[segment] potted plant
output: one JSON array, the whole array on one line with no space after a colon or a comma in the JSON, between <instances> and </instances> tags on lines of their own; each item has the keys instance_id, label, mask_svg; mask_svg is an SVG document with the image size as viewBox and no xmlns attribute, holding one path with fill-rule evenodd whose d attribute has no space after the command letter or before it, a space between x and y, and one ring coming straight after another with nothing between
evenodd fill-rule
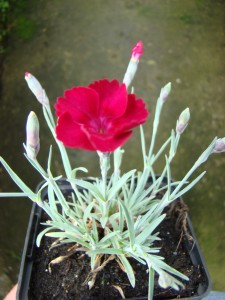
<instances>
[{"instance_id":1,"label":"potted plant","mask_svg":"<svg viewBox=\"0 0 225 300\"><path fill-rule=\"evenodd\" d=\"M51 132L60 150L66 177L62 182L62 176L54 176L51 171L52 150L50 146L46 171L38 162L37 155L40 148L39 131L39 122L34 111L29 114L26 127L27 137L25 148L27 161L41 174L44 180L35 193L25 184L1 157L1 163L14 181L21 188L22 193L2 193L1 196L28 196L34 203L28 233L35 233L37 248L34 244L34 237L26 238L24 255L22 261L21 275L19 281L18 299L26 299L29 294L30 299L114 299L159 299L184 298L201 299L210 289L208 272L202 269L203 260L187 214L187 208L180 197L190 189L205 175L204 171L194 179L190 178L199 166L206 161L211 154L225 152L225 138L215 138L180 181L172 181L170 165L176 153L181 136L188 124L190 117L189 107L180 114L175 129L159 149L155 150L155 143L161 111L168 98L171 88L170 83L163 87L157 101L150 147L146 145L144 131L142 125L146 121L148 114L144 101L128 90L138 66L139 59L143 52L143 46L140 40L132 50L132 56L122 84L115 80L102 79L91 84L87 87L75 87L65 92L63 97L59 97L55 105L57 124L55 122L46 93L36 78L27 71L25 78L31 90L42 105L44 116ZM77 172L88 172L84 167L72 168L65 146L91 151L96 151L100 162L101 178L78 178ZM121 146L131 137L133 128L140 126L141 151L143 158L143 171L133 170L121 175L120 168L124 152ZM154 171L154 165L157 159L165 159L165 167L158 177ZM178 253L189 257L187 262L178 259ZM190 284L195 274L197 281L191 289ZM110 163L113 158L113 169L110 175ZM44 288L53 288L48 295ZM174 228L176 222L179 228ZM43 280L38 284L38 278ZM200 277L204 282L199 283Z\"/></svg>"}]
</instances>

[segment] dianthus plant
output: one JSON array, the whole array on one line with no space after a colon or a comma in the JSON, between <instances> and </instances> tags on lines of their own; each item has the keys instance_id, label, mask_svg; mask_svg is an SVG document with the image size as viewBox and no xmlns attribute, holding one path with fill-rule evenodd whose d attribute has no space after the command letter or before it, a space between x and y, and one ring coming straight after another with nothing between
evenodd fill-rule
<instances>
[{"instance_id":1,"label":"dianthus plant","mask_svg":"<svg viewBox=\"0 0 225 300\"><path fill-rule=\"evenodd\" d=\"M189 107L181 113L171 134L159 149L155 150L155 143L161 111L168 98L171 88L170 82L162 88L157 102L153 124L153 130L149 147L145 143L144 131L141 124L146 121L148 114L144 101L128 90L138 66L139 59L143 52L143 46L141 41L134 46L129 64L122 83L117 80L110 81L106 79L96 81L87 87L74 87L64 92L64 96L58 98L55 107L57 118L56 125L46 93L36 78L27 72L25 78L31 90L42 105L44 116L51 132L59 148L67 180L72 188L71 201L67 201L59 187L58 182L62 176L54 176L51 171L52 150L50 146L46 171L39 163L37 157L40 146L39 135L39 123L36 115L33 111L28 116L26 128L27 140L24 146L26 159L41 175L45 181L38 191L34 192L20 179L2 157L1 163L14 181L21 189L22 193L1 193L1 197L27 196L47 213L49 220L45 223L46 227L37 237L37 246L39 246L43 235L58 239L58 243L72 243L76 245L77 250L85 252L89 256L92 271L87 283L92 288L98 270L103 268L106 263L113 259L117 260L121 268L128 276L131 286L135 287L135 275L128 258L133 258L138 262L147 266L149 277L149 283L148 300L153 298L154 278L155 272L158 273L158 284L164 288L171 287L177 290L184 285L180 280L188 280L187 277L165 263L163 258L159 254L160 248L153 245L159 239L157 228L165 217L164 209L174 201L189 190L205 175L204 171L194 179L189 179L195 170L213 153L225 152L225 138L214 139L182 179L171 183L170 165L177 151L181 135L187 127L190 117ZM77 177L78 172L88 172L85 168L81 167L72 168L64 146L91 151L96 151L99 157L101 177L88 180ZM141 152L143 157L143 170L138 172L135 169L121 175L120 168L124 151L121 147L131 136L133 129L140 125ZM154 165L158 158L165 160L165 166L160 176L155 176ZM48 192L48 199L42 200L41 193L45 187ZM110 162L113 156L113 169L110 175ZM106 258L101 266L101 256ZM157 196L163 191L161 200ZM163 184L164 177L168 178ZM151 177L151 183L148 182Z\"/></svg>"}]
</instances>

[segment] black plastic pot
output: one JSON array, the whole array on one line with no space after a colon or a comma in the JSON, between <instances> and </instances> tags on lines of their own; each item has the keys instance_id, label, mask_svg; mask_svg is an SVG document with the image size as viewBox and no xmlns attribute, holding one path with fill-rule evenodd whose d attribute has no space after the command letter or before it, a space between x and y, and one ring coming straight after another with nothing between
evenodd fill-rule
<instances>
[{"instance_id":1,"label":"black plastic pot","mask_svg":"<svg viewBox=\"0 0 225 300\"><path fill-rule=\"evenodd\" d=\"M21 263L18 281L17 300L24 300L29 299L28 296L29 287L33 264L36 245L36 239L41 218L42 210L34 203L32 208L25 241ZM187 298L180 298L181 300L187 299L198 300L202 299L207 296L210 291L212 286L209 274L197 240L189 216L187 221L190 233L195 243L186 241L186 246L188 250L191 260L194 266L198 266L201 268L204 279L202 283L199 284L197 292L197 295ZM71 194L71 189L70 185L67 181L63 180L59 182L60 188L65 196ZM46 199L47 193L47 189L43 189L42 193L42 197ZM137 298L129 298L129 300L147 300L147 298L145 297ZM182 199L179 200L183 201Z\"/></svg>"}]
</instances>

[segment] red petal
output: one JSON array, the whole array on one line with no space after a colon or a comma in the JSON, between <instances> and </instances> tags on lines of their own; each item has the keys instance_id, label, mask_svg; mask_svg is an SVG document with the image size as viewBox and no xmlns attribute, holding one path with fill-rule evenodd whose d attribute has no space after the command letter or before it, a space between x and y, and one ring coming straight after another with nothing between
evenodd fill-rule
<instances>
[{"instance_id":1,"label":"red petal","mask_svg":"<svg viewBox=\"0 0 225 300\"><path fill-rule=\"evenodd\" d=\"M71 112L69 113L75 117L73 118L79 118L79 119L86 116L91 117L89 118L97 117L99 109L99 98L97 93L93 90L89 88L85 87L75 87L71 89L66 91L65 90L64 97L60 97L57 99L57 103L55 105L56 113L59 117L62 113L67 112Z\"/></svg>"},{"instance_id":2,"label":"red petal","mask_svg":"<svg viewBox=\"0 0 225 300\"><path fill-rule=\"evenodd\" d=\"M145 107L145 102L141 99L136 100L135 98L135 94L129 94L128 97L128 102L127 109L125 113L122 117L115 120L113 120L113 124L112 128L117 131L124 130L130 130L135 127L145 122L147 118L149 113Z\"/></svg>"},{"instance_id":3,"label":"red petal","mask_svg":"<svg viewBox=\"0 0 225 300\"><path fill-rule=\"evenodd\" d=\"M120 85L119 81L115 80L111 81L111 82L107 79L101 79L103 80L96 81L93 83L89 85L89 87L97 92L99 96L100 104L100 116L102 116L110 118L116 118L122 116L126 110L127 104L127 93L125 84Z\"/></svg>"},{"instance_id":4,"label":"red petal","mask_svg":"<svg viewBox=\"0 0 225 300\"><path fill-rule=\"evenodd\" d=\"M63 142L64 145L68 147L77 148L93 151L95 150L89 141L85 133L78 124L74 123L73 119L69 113L63 113L58 119L56 130L57 139L58 139Z\"/></svg>"},{"instance_id":5,"label":"red petal","mask_svg":"<svg viewBox=\"0 0 225 300\"><path fill-rule=\"evenodd\" d=\"M132 135L132 131L128 131L115 136L108 134L107 135L90 132L89 133L88 129L83 128L83 129L91 142L94 148L102 152L111 152L113 151L124 144L131 136Z\"/></svg>"}]
</instances>

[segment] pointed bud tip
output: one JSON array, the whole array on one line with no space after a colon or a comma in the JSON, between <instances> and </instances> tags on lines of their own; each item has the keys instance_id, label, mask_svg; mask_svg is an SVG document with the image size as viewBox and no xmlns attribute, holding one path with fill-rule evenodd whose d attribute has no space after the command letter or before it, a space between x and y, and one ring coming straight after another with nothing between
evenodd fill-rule
<instances>
[{"instance_id":1,"label":"pointed bud tip","mask_svg":"<svg viewBox=\"0 0 225 300\"><path fill-rule=\"evenodd\" d=\"M29 72L25 72L25 79L28 79L31 75Z\"/></svg>"},{"instance_id":2,"label":"pointed bud tip","mask_svg":"<svg viewBox=\"0 0 225 300\"><path fill-rule=\"evenodd\" d=\"M38 127L39 129L39 125L38 118L35 112L33 111L31 111L28 116L27 119L27 126L30 127L28 126L32 127L33 125L37 128Z\"/></svg>"},{"instance_id":3,"label":"pointed bud tip","mask_svg":"<svg viewBox=\"0 0 225 300\"><path fill-rule=\"evenodd\" d=\"M168 83L162 88L160 93L160 97L164 103L167 99L167 98L169 95L171 91L171 87L172 85L170 81L169 83Z\"/></svg>"},{"instance_id":4,"label":"pointed bud tip","mask_svg":"<svg viewBox=\"0 0 225 300\"><path fill-rule=\"evenodd\" d=\"M182 111L177 122L176 132L180 134L182 134L186 128L190 119L190 112L189 108L186 108L186 109Z\"/></svg>"},{"instance_id":5,"label":"pointed bud tip","mask_svg":"<svg viewBox=\"0 0 225 300\"><path fill-rule=\"evenodd\" d=\"M38 153L40 148L39 131L39 124L38 119L36 115L33 111L31 111L28 116L26 126L26 150L28 157L30 157L32 159L36 159Z\"/></svg>"},{"instance_id":6,"label":"pointed bud tip","mask_svg":"<svg viewBox=\"0 0 225 300\"><path fill-rule=\"evenodd\" d=\"M29 117L36 117L36 115L34 111L31 111L28 116Z\"/></svg>"},{"instance_id":7,"label":"pointed bud tip","mask_svg":"<svg viewBox=\"0 0 225 300\"><path fill-rule=\"evenodd\" d=\"M44 89L42 87L40 83L31 73L27 72L25 72L25 79L27 83L29 88L35 96L37 99L42 105L49 106L49 100L46 94Z\"/></svg>"},{"instance_id":8,"label":"pointed bud tip","mask_svg":"<svg viewBox=\"0 0 225 300\"><path fill-rule=\"evenodd\" d=\"M171 82L168 82L164 87L164 89L166 89L170 91L171 90L171 86L172 86Z\"/></svg>"},{"instance_id":9,"label":"pointed bud tip","mask_svg":"<svg viewBox=\"0 0 225 300\"><path fill-rule=\"evenodd\" d=\"M220 153L225 152L225 137L221 138L218 138L216 141L213 151L213 153Z\"/></svg>"},{"instance_id":10,"label":"pointed bud tip","mask_svg":"<svg viewBox=\"0 0 225 300\"><path fill-rule=\"evenodd\" d=\"M132 58L136 59L137 61L143 54L143 43L141 40L137 42L132 49Z\"/></svg>"}]
</instances>

